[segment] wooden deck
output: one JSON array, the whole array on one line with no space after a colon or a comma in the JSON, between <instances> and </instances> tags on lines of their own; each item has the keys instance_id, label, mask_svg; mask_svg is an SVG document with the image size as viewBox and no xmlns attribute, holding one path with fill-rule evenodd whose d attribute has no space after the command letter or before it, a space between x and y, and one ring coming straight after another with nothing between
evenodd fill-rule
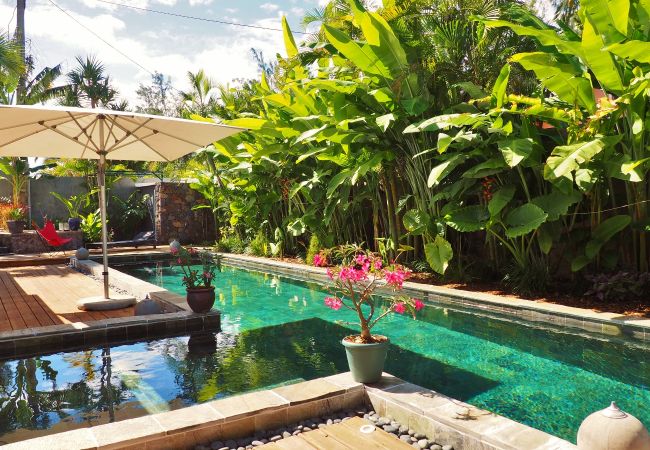
<instances>
[{"instance_id":1,"label":"wooden deck","mask_svg":"<svg viewBox=\"0 0 650 450\"><path fill-rule=\"evenodd\" d=\"M103 289L100 283L61 264L50 265L4 268L0 269L0 332L43 326L92 321L133 315L133 307L113 311L97 312L86 312L76 309L76 302L79 298L103 294Z\"/></svg>"},{"instance_id":2,"label":"wooden deck","mask_svg":"<svg viewBox=\"0 0 650 450\"><path fill-rule=\"evenodd\" d=\"M46 253L26 254L12 254L0 255L0 268L27 266L38 266L58 264L58 265L65 264L69 261L71 256L74 256L74 251L69 250L64 253L60 252L53 254ZM159 246L156 250L151 247L142 247L137 249L133 248L119 248L109 249L109 257L113 255L128 255L140 253L168 253L168 246L162 247ZM96 256L101 255L101 250L90 250L91 255Z\"/></svg>"},{"instance_id":3,"label":"wooden deck","mask_svg":"<svg viewBox=\"0 0 650 450\"><path fill-rule=\"evenodd\" d=\"M369 421L356 417L349 420L288 438L256 447L265 450L351 450L368 449L387 450L412 449L413 447L382 430L377 428L372 433L366 434L359 431L363 425L372 425Z\"/></svg>"}]
</instances>

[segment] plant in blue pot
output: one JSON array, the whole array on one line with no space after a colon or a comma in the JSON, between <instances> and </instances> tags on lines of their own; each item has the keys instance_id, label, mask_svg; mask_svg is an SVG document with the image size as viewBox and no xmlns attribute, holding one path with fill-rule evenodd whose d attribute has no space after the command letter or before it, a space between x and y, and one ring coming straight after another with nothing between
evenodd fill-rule
<instances>
[{"instance_id":1,"label":"plant in blue pot","mask_svg":"<svg viewBox=\"0 0 650 450\"><path fill-rule=\"evenodd\" d=\"M83 209L89 207L93 195L97 193L97 190L93 190L88 193L73 195L68 198L66 198L55 192L50 193L61 202L65 206L68 211L68 226L71 231L76 231L80 230Z\"/></svg>"},{"instance_id":2,"label":"plant in blue pot","mask_svg":"<svg viewBox=\"0 0 650 450\"><path fill-rule=\"evenodd\" d=\"M365 383L374 383L381 379L389 343L389 337L371 333L372 328L382 319L391 313L416 315L425 305L422 301L397 293L411 273L407 268L394 263L384 267L382 258L369 252L359 252L337 267L327 269L327 273L332 283L329 289L332 295L325 298L325 305L336 311L343 309L353 311L347 316L355 318L353 323L346 320L345 324L359 325L360 333L345 337L341 342L346 351L349 367L355 381ZM381 287L387 290L388 295L382 297L375 295L375 290Z\"/></svg>"}]
</instances>

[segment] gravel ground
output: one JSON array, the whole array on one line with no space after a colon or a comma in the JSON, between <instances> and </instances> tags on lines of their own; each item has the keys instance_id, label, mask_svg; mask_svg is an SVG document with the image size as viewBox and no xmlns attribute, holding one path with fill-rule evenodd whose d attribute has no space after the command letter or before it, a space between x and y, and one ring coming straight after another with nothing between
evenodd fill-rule
<instances>
[{"instance_id":1,"label":"gravel ground","mask_svg":"<svg viewBox=\"0 0 650 450\"><path fill-rule=\"evenodd\" d=\"M348 420L353 417L362 417L374 423L376 427L380 428L417 449L424 450L462 450L435 441L393 420L389 417L382 417L373 410L363 409L348 410L330 415L306 420L278 429L257 432L252 436L235 440L215 441L208 445L197 445L194 450L245 450L260 446L270 442L274 442L309 431Z\"/></svg>"},{"instance_id":2,"label":"gravel ground","mask_svg":"<svg viewBox=\"0 0 650 450\"><path fill-rule=\"evenodd\" d=\"M74 267L70 265L69 266L70 268L94 280L103 285L103 278L95 276L92 274L85 272ZM129 295L131 294L127 291L118 287L114 286L114 285L109 283L109 286L111 290L118 294L125 295Z\"/></svg>"}]
</instances>

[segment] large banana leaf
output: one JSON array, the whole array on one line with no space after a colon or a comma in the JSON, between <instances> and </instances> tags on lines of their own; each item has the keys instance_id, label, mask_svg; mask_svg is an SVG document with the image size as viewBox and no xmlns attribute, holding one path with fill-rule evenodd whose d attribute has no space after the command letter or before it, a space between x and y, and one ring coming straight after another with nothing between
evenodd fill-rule
<instances>
[{"instance_id":1,"label":"large banana leaf","mask_svg":"<svg viewBox=\"0 0 650 450\"><path fill-rule=\"evenodd\" d=\"M631 40L624 43L619 43L610 45L603 50L605 50L623 58L630 59L642 63L650 64L650 42L635 40Z\"/></svg>"},{"instance_id":2,"label":"large banana leaf","mask_svg":"<svg viewBox=\"0 0 650 450\"><path fill-rule=\"evenodd\" d=\"M367 11L358 0L349 0L349 1L355 20L359 25L368 44L379 48L388 66L392 68L395 74L406 68L408 64L406 54L399 40L389 25L379 14Z\"/></svg>"},{"instance_id":3,"label":"large banana leaf","mask_svg":"<svg viewBox=\"0 0 650 450\"><path fill-rule=\"evenodd\" d=\"M562 216L566 215L570 206L578 202L583 197L578 191L573 191L567 195L554 189L550 194L536 197L531 200L532 203L539 207L548 214L547 222L558 220Z\"/></svg>"},{"instance_id":4,"label":"large banana leaf","mask_svg":"<svg viewBox=\"0 0 650 450\"><path fill-rule=\"evenodd\" d=\"M577 56L581 54L581 50L579 42L566 39L555 30L550 27L543 29L520 25L515 23L503 20L493 20L479 19L489 27L507 27L511 29L518 35L529 36L538 40L541 44L549 46L554 46L563 53L575 55Z\"/></svg>"},{"instance_id":5,"label":"large banana leaf","mask_svg":"<svg viewBox=\"0 0 650 450\"><path fill-rule=\"evenodd\" d=\"M593 157L599 153L608 145L604 138L598 138L587 142L582 142L570 145L555 147L548 159L544 168L544 177L548 180L556 179L567 176L572 172L580 168L581 165L590 161Z\"/></svg>"},{"instance_id":6,"label":"large banana leaf","mask_svg":"<svg viewBox=\"0 0 650 450\"><path fill-rule=\"evenodd\" d=\"M392 74L390 70L378 56L370 46L366 44L362 46L360 45L345 34L337 29L327 25L322 25L328 40L337 50L356 65L361 70L366 73L380 76L388 80L392 80Z\"/></svg>"},{"instance_id":7,"label":"large banana leaf","mask_svg":"<svg viewBox=\"0 0 650 450\"><path fill-rule=\"evenodd\" d=\"M514 138L512 139L503 139L498 142L498 146L504 159L510 168L514 167L529 157L533 150L534 141L530 138Z\"/></svg>"},{"instance_id":8,"label":"large banana leaf","mask_svg":"<svg viewBox=\"0 0 650 450\"><path fill-rule=\"evenodd\" d=\"M495 192L492 197L488 204L488 210L492 218L497 217L503 208L511 201L514 196L516 190L514 186L510 185L502 187Z\"/></svg>"},{"instance_id":9,"label":"large banana leaf","mask_svg":"<svg viewBox=\"0 0 650 450\"><path fill-rule=\"evenodd\" d=\"M584 60L589 66L603 88L618 94L622 92L624 88L619 69L614 59L610 53L602 50L604 46L603 38L594 29L590 20L586 20L583 25L582 42Z\"/></svg>"},{"instance_id":10,"label":"large banana leaf","mask_svg":"<svg viewBox=\"0 0 650 450\"><path fill-rule=\"evenodd\" d=\"M580 5L584 13L587 20L583 20L583 27L587 21L592 23L598 34L606 36L609 42L619 42L627 36L628 32L628 25L630 6L630 0L582 0Z\"/></svg>"},{"instance_id":11,"label":"large banana leaf","mask_svg":"<svg viewBox=\"0 0 650 450\"><path fill-rule=\"evenodd\" d=\"M505 223L507 225L506 234L509 238L513 238L527 234L536 230L541 224L545 222L548 216L543 210L534 204L530 203L527 203L513 210L506 216Z\"/></svg>"},{"instance_id":12,"label":"large banana leaf","mask_svg":"<svg viewBox=\"0 0 650 450\"><path fill-rule=\"evenodd\" d=\"M533 71L545 87L556 94L560 99L572 104L580 105L592 113L596 111L596 106L591 83L587 78L583 77L581 73L577 72L573 66L569 64L561 64L553 55L542 52L532 52L530 53L521 53L513 56L510 60L520 63L525 69Z\"/></svg>"}]
</instances>

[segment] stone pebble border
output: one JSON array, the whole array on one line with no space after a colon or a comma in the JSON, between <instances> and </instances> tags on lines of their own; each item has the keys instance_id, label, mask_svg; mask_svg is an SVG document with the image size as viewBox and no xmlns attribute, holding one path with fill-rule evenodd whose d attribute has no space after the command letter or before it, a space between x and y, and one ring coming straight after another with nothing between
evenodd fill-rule
<instances>
[{"instance_id":1,"label":"stone pebble border","mask_svg":"<svg viewBox=\"0 0 650 450\"><path fill-rule=\"evenodd\" d=\"M224 441L218 440L206 445L197 445L193 450L249 450L273 442L279 441L317 429L340 423L355 417L361 417L374 423L376 427L382 429L396 438L405 442L420 450L455 450L452 445L438 443L434 440L387 417L382 417L374 411L368 411L368 408L364 407L353 410L347 410L326 416L313 418L294 423L288 426L272 430L262 430L249 437Z\"/></svg>"}]
</instances>

